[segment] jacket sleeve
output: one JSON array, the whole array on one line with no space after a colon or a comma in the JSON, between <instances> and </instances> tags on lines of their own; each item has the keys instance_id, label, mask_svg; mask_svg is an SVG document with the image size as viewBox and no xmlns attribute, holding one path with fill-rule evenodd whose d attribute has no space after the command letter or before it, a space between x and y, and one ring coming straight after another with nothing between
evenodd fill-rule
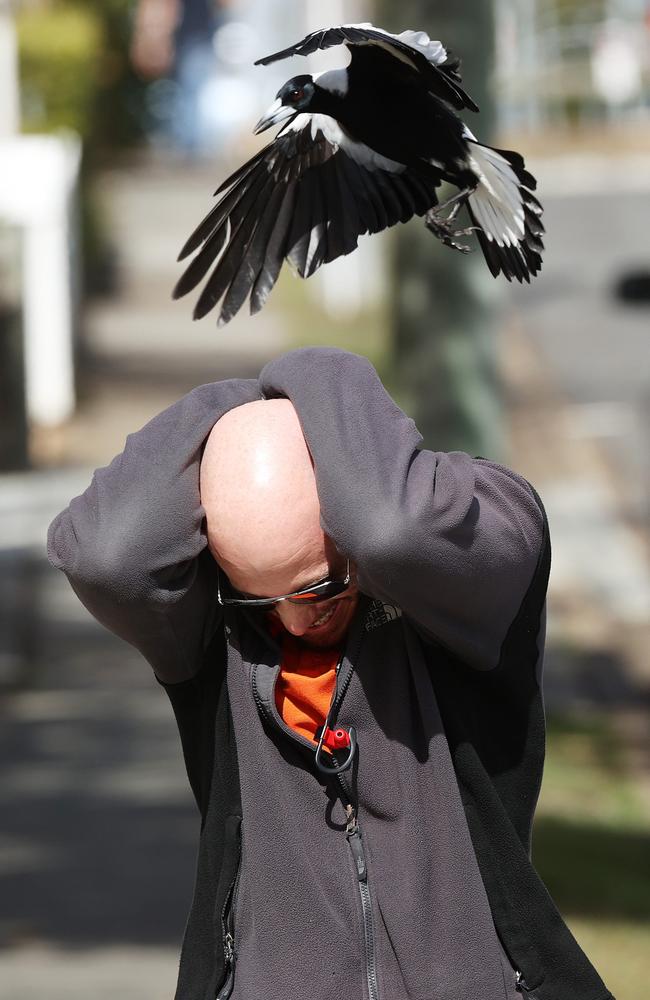
<instances>
[{"instance_id":1,"label":"jacket sleeve","mask_svg":"<svg viewBox=\"0 0 650 1000\"><path fill-rule=\"evenodd\" d=\"M533 577L542 539L543 516L526 481L503 466L458 452L446 453L422 449L419 431L388 395L371 364L363 358L335 348L305 348L285 355L269 363L260 374L260 390L265 397L287 396L296 408L315 466L323 529L356 565L361 591L399 607L428 639L436 640L467 663L487 670L498 664L501 645Z\"/></svg>"},{"instance_id":2,"label":"jacket sleeve","mask_svg":"<svg viewBox=\"0 0 650 1000\"><path fill-rule=\"evenodd\" d=\"M259 397L257 380L227 380L198 387L127 438L125 449L106 467L97 470L88 489L55 518L48 531L48 557L53 566L63 569L80 600L98 621L141 651L161 681L175 683L193 676L200 668L201 656L218 623L215 582L215 563L208 551L199 492L199 466L204 442L217 420L230 409Z\"/></svg>"}]
</instances>

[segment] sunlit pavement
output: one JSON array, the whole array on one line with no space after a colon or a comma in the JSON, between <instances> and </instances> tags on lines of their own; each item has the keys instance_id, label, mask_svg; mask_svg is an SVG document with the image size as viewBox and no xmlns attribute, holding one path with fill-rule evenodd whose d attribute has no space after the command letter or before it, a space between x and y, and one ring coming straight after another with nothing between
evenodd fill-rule
<instances>
[{"instance_id":1,"label":"sunlit pavement","mask_svg":"<svg viewBox=\"0 0 650 1000\"><path fill-rule=\"evenodd\" d=\"M513 299L521 311L525 328L568 406L576 451L583 441L597 441L612 463L625 504L625 515L647 531L650 526L650 377L647 360L650 343L650 303L624 304L615 293L622 276L635 271L650 271L650 246L646 224L650 210L650 153L624 157L577 155L558 161L532 162L546 207L547 249L542 275L528 288L516 289Z\"/></svg>"},{"instance_id":2,"label":"sunlit pavement","mask_svg":"<svg viewBox=\"0 0 650 1000\"><path fill-rule=\"evenodd\" d=\"M251 322L243 315L222 332L212 320L191 324L191 302L169 303L169 293L180 268L173 263L179 246L207 208L217 180L210 171L161 168L106 175L104 191L121 251L122 298L90 309L90 356L79 413L68 429L46 446L68 464L63 470L3 477L0 495L0 715L2 829L0 843L0 1000L171 1000L178 952L192 887L197 817L185 778L175 725L165 696L138 655L93 623L62 577L44 564L43 539L48 520L88 482L92 466L109 461L128 433L196 383L234 375L255 375L262 363L285 347L281 319L271 308ZM620 267L647 253L648 192L567 197L558 189L546 198L549 233L547 263L538 284L513 294L521 312L507 325L503 345L515 464L535 482L548 504L555 544L553 629L585 649L582 659L559 652L549 672L549 689L558 703L627 706L637 703L644 679L637 647L643 632L643 600L648 584L642 513L648 442L624 429L637 425L637 405L647 387L647 313L632 313L615 303L609 291ZM579 490L582 513L577 519L571 502Z\"/></svg>"},{"instance_id":3,"label":"sunlit pavement","mask_svg":"<svg viewBox=\"0 0 650 1000\"><path fill-rule=\"evenodd\" d=\"M0 987L0 996L17 1000L83 1000L91 995L95 1000L172 1000L177 967L176 954L170 949L127 946L65 951L36 946L25 949L15 949L2 955L1 964L3 983Z\"/></svg>"},{"instance_id":4,"label":"sunlit pavement","mask_svg":"<svg viewBox=\"0 0 650 1000\"><path fill-rule=\"evenodd\" d=\"M509 299L518 307L504 339L503 360L509 379L516 466L535 483L547 505L554 544L551 627L566 647L583 651L549 676L549 693L557 689L560 703L574 671L585 672L593 690L600 688L603 703L650 701L650 671L646 648L650 637L650 495L650 378L648 371L650 304L631 306L620 301L614 292L620 279L628 270L650 269L650 251L645 220L650 212L650 156L637 154L621 158L583 154L562 160L531 162L546 207L547 251L542 275L529 287L513 289ZM587 670L585 662L600 663L600 669Z\"/></svg>"}]
</instances>

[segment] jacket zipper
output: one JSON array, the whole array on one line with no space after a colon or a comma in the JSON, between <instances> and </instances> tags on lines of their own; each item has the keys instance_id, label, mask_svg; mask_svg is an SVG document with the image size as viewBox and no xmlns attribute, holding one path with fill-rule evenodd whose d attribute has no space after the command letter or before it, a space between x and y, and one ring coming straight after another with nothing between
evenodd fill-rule
<instances>
[{"instance_id":1,"label":"jacket zipper","mask_svg":"<svg viewBox=\"0 0 650 1000\"><path fill-rule=\"evenodd\" d=\"M347 814L346 835L354 863L362 909L366 976L369 1000L379 1000L376 958L377 954L374 924L366 861L356 810L352 803L351 796L341 774L333 775L340 790ZM277 713L269 712L258 691L255 672L253 678L253 696L259 711L278 728L295 741L313 752L314 747L312 743L288 727ZM340 688L338 684L340 671L343 660L342 655L336 668L334 697L327 716L335 720L351 680L353 671L349 669ZM356 642L354 651L355 655L361 646L362 632ZM230 992L217 995L217 1000L226 1000L230 996ZM333 751L332 758L337 763L336 755Z\"/></svg>"},{"instance_id":2,"label":"jacket zipper","mask_svg":"<svg viewBox=\"0 0 650 1000\"><path fill-rule=\"evenodd\" d=\"M379 991L377 975L377 958L376 937L373 917L367 865L361 831L355 806L342 774L336 774L335 778L346 810L347 819L345 832L351 852L356 873L362 911L366 979L369 1000L379 1000ZM335 721L351 680L353 671L348 670L340 689L338 683L342 659L337 666L335 696L329 713ZM361 643L360 633L354 652L358 653ZM336 753L332 753L333 761L338 764Z\"/></svg>"},{"instance_id":3,"label":"jacket zipper","mask_svg":"<svg viewBox=\"0 0 650 1000\"><path fill-rule=\"evenodd\" d=\"M535 996L524 980L523 975L520 970L515 970L515 988L517 992L524 993L531 1000L535 1000Z\"/></svg>"},{"instance_id":4,"label":"jacket zipper","mask_svg":"<svg viewBox=\"0 0 650 1000\"><path fill-rule=\"evenodd\" d=\"M342 774L336 774L335 778L346 810L347 819L345 833L353 858L362 908L366 978L369 1000L379 1000L379 991L377 975L377 957L376 938L368 876L368 872L360 825L358 821L357 811L353 803L352 798ZM352 670L348 670L340 689L336 688L331 714L335 720L352 678ZM360 633L354 652L358 653L361 643ZM336 753L332 753L334 761L337 764ZM340 662L337 668L337 681L340 666Z\"/></svg>"},{"instance_id":5,"label":"jacket zipper","mask_svg":"<svg viewBox=\"0 0 650 1000\"><path fill-rule=\"evenodd\" d=\"M361 832L354 806L348 801L346 808L347 817L346 830L346 837L349 843L357 875L357 881L362 907L366 979L368 990L369 1000L379 1000L379 992L377 976L376 941L370 891L368 883L368 872ZM339 782L347 798L347 791L339 777Z\"/></svg>"},{"instance_id":6,"label":"jacket zipper","mask_svg":"<svg viewBox=\"0 0 650 1000\"><path fill-rule=\"evenodd\" d=\"M216 1000L227 1000L231 995L234 983L236 960L236 954L234 944L234 916L241 869L241 858L237 872L223 906L221 915L224 955L224 979L216 995Z\"/></svg>"}]
</instances>

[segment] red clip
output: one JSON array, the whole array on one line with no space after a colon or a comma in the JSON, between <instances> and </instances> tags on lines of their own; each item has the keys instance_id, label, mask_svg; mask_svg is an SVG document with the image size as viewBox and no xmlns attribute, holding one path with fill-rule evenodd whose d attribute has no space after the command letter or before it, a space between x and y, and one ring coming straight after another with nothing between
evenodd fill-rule
<instances>
[{"instance_id":1,"label":"red clip","mask_svg":"<svg viewBox=\"0 0 650 1000\"><path fill-rule=\"evenodd\" d=\"M340 726L333 730L327 727L323 739L323 743L331 750L350 747L350 736L347 730Z\"/></svg>"}]
</instances>

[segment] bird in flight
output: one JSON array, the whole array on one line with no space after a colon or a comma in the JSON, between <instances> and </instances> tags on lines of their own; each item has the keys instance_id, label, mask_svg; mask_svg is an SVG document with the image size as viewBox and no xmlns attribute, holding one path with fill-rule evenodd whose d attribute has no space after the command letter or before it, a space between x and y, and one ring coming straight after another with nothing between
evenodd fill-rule
<instances>
[{"instance_id":1,"label":"bird in flight","mask_svg":"<svg viewBox=\"0 0 650 1000\"><path fill-rule=\"evenodd\" d=\"M479 110L463 88L458 58L422 31L405 30L399 36L365 23L318 30L288 48L258 60L256 66L342 44L352 53L348 67L289 79L255 129L256 134L282 123L273 141L227 178L215 192L218 201L188 239L179 256L179 261L198 251L176 285L173 295L176 299L195 289L211 269L193 312L200 319L221 302L218 326L228 323L249 296L251 314L260 310L266 301L286 259L302 278L310 277L320 266L356 249L360 235L382 231L417 214L443 243L465 253L470 248L458 240L474 231L491 273L527 282L541 269L543 245L542 207L532 192L537 185L518 152L500 150L480 143L456 112ZM443 180L457 187L459 191L441 205L436 194ZM466 207L472 225L457 230L455 221L462 206Z\"/></svg>"}]
</instances>

